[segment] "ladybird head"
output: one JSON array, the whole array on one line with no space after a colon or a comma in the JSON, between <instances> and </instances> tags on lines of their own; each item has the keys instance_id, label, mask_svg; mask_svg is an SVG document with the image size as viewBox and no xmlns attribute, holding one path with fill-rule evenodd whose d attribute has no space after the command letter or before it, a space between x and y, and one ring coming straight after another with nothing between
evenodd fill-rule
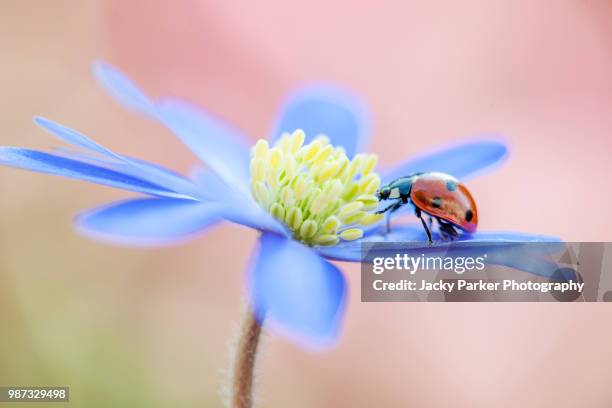
<instances>
[{"instance_id":1,"label":"ladybird head","mask_svg":"<svg viewBox=\"0 0 612 408\"><path fill-rule=\"evenodd\" d=\"M379 200L380 201L388 199L391 192L391 189L389 185L383 185L376 193L377 197Z\"/></svg>"}]
</instances>

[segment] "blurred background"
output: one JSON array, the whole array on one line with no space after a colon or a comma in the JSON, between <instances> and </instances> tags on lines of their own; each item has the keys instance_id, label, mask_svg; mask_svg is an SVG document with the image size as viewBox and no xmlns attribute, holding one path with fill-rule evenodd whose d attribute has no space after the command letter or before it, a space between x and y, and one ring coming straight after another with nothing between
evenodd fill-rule
<instances>
[{"instance_id":1,"label":"blurred background","mask_svg":"<svg viewBox=\"0 0 612 408\"><path fill-rule=\"evenodd\" d=\"M326 0L283 2L108 0L2 0L0 18L0 144L46 149L55 142L32 124L31 117L38 113L75 128L116 151L187 171L196 158L162 127L121 109L96 86L89 72L92 60L102 58L121 68L153 95L174 94L186 97L237 124L254 139L268 134L277 108L287 91L309 80L331 80L359 94L372 111L373 150L385 164L484 132L503 133L511 149L510 159L498 170L468 183L478 202L481 227L488 230L514 230L557 235L567 240L606 241L612 237L612 218L609 214L612 135L612 4L608 1L379 1L358 2ZM71 227L72 216L82 210L129 195L112 189L0 167L0 385L70 385L73 407L222 407L232 340L244 309L242 275L256 236L252 231L225 224L185 246L149 250L115 247L82 238ZM307 353L281 339L267 336L260 358L259 398L267 407L539 407L612 406L612 306L605 304L378 304L359 302L359 268L343 264L352 291L344 329L337 347L324 354Z\"/></svg>"}]
</instances>

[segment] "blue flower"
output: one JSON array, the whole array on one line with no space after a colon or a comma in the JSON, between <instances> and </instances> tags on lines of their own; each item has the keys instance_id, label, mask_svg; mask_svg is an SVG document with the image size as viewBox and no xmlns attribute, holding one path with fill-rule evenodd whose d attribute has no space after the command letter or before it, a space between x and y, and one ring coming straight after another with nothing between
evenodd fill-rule
<instances>
[{"instance_id":1,"label":"blue flower","mask_svg":"<svg viewBox=\"0 0 612 408\"><path fill-rule=\"evenodd\" d=\"M254 199L251 190L251 150L246 138L232 126L186 102L175 98L151 99L123 74L105 63L97 63L94 67L95 76L107 92L123 105L166 126L202 161L205 167L198 167L191 177L186 177L155 164L113 152L74 130L44 118L35 118L36 124L72 147L59 149L51 153L15 147L0 147L0 164L97 183L138 193L144 196L108 204L85 212L76 217L75 223L78 230L91 237L115 243L150 246L176 243L194 237L222 219L262 231L247 276L250 301L258 319L266 320L268 327L308 346L328 344L336 338L344 315L347 293L346 282L340 270L327 260L361 261L360 246L362 241L411 241L424 243L423 250L437 250L427 248L425 235L420 225L412 224L395 227L391 234L384 234L378 226L367 229L363 237L353 231L344 235L350 239L331 246L306 245L294 239L295 234ZM283 132L304 129L305 143L313 143L315 135L326 134L331 145L342 147L349 160L367 147L368 124L364 109L353 96L330 86L321 85L300 90L291 95L281 110L269 140L278 143ZM500 141L482 139L468 142L423 155L382 171L382 182L418 171L441 171L466 180L501 162L507 156L507 148ZM494 249L501 244L517 244L527 241L556 241L550 237L519 233L479 232L471 235L463 235L455 245L457 251L472 251L476 242L480 248ZM502 251L488 261L548 276L553 273L547 265L530 262Z\"/></svg>"}]
</instances>

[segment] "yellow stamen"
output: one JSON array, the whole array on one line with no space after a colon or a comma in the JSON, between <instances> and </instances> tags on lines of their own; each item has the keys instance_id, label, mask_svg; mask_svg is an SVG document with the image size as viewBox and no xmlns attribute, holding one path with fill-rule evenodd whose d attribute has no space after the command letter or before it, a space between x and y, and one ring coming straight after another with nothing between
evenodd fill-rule
<instances>
[{"instance_id":1,"label":"yellow stamen","mask_svg":"<svg viewBox=\"0 0 612 408\"><path fill-rule=\"evenodd\" d=\"M377 198L377 197L372 194L363 194L356 197L356 199L364 204L363 209L364 210L368 211L377 208L379 202Z\"/></svg>"},{"instance_id":2,"label":"yellow stamen","mask_svg":"<svg viewBox=\"0 0 612 408\"><path fill-rule=\"evenodd\" d=\"M317 223L313 220L308 220L304 221L299 231L301 236L305 239L311 238L317 233L318 227Z\"/></svg>"},{"instance_id":3,"label":"yellow stamen","mask_svg":"<svg viewBox=\"0 0 612 408\"><path fill-rule=\"evenodd\" d=\"M372 214L368 214L361 219L360 223L364 226L369 226L374 224L380 221L384 218L384 214L378 214L370 213Z\"/></svg>"},{"instance_id":4,"label":"yellow stamen","mask_svg":"<svg viewBox=\"0 0 612 408\"><path fill-rule=\"evenodd\" d=\"M287 210L285 218L285 223L294 231L299 229L302 224L303 219L302 212L299 207L292 207Z\"/></svg>"},{"instance_id":5,"label":"yellow stamen","mask_svg":"<svg viewBox=\"0 0 612 408\"><path fill-rule=\"evenodd\" d=\"M339 237L335 234L323 234L314 238L313 242L317 245L326 246L331 246L336 245L339 241Z\"/></svg>"},{"instance_id":6,"label":"yellow stamen","mask_svg":"<svg viewBox=\"0 0 612 408\"><path fill-rule=\"evenodd\" d=\"M270 213L276 218L281 221L284 221L285 212L284 208L281 204L277 203L273 203L270 208Z\"/></svg>"},{"instance_id":7,"label":"yellow stamen","mask_svg":"<svg viewBox=\"0 0 612 408\"><path fill-rule=\"evenodd\" d=\"M254 158L257 158L261 159L265 158L269 149L269 146L267 141L263 139L259 139L255 145L254 150Z\"/></svg>"},{"instance_id":8,"label":"yellow stamen","mask_svg":"<svg viewBox=\"0 0 612 408\"><path fill-rule=\"evenodd\" d=\"M325 135L319 135L309 143L304 144L306 136L302 130L297 130L290 134L286 132L272 147L264 140L258 140L252 150L251 169L251 188L253 196L260 205L288 227L293 232L294 238L308 245L319 245L326 246L335 245L341 240L354 240L363 237L362 227L378 222L382 219L381 215L368 213L377 207L378 201L374 193L380 184L380 178L374 171L377 161L376 155L359 153L350 161L343 148L332 146Z\"/></svg>"},{"instance_id":9,"label":"yellow stamen","mask_svg":"<svg viewBox=\"0 0 612 408\"><path fill-rule=\"evenodd\" d=\"M363 230L356 228L352 228L346 230L341 233L340 234L340 238L344 239L342 240L352 241L363 237Z\"/></svg>"}]
</instances>

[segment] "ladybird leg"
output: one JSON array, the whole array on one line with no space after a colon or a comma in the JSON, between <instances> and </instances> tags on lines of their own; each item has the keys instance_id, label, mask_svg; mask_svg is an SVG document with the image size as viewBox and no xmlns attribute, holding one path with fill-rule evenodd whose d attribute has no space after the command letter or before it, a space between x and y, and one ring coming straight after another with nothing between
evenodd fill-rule
<instances>
[{"instance_id":1,"label":"ladybird leg","mask_svg":"<svg viewBox=\"0 0 612 408\"><path fill-rule=\"evenodd\" d=\"M402 204L401 200L399 200L384 208L383 210L377 211L376 210L375 214L382 214L387 212L390 211L392 212L398 209Z\"/></svg>"},{"instance_id":2,"label":"ladybird leg","mask_svg":"<svg viewBox=\"0 0 612 408\"><path fill-rule=\"evenodd\" d=\"M460 234L459 233L453 225L449 224L448 226L449 230L451 233L451 239L454 240L458 238Z\"/></svg>"},{"instance_id":3,"label":"ladybird leg","mask_svg":"<svg viewBox=\"0 0 612 408\"><path fill-rule=\"evenodd\" d=\"M444 227L444 223L440 218L436 217L436 218L438 225L438 230L442 240L446 241L450 238L447 231Z\"/></svg>"},{"instance_id":4,"label":"ladybird leg","mask_svg":"<svg viewBox=\"0 0 612 408\"><path fill-rule=\"evenodd\" d=\"M390 224L391 214L396 211L404 204L403 200L400 199L394 204L387 214L386 219L387 233L390 233L391 229Z\"/></svg>"},{"instance_id":5,"label":"ladybird leg","mask_svg":"<svg viewBox=\"0 0 612 408\"><path fill-rule=\"evenodd\" d=\"M393 207L389 212L387 216L387 231L389 234L390 230L390 221L391 213L392 213L399 209L401 206L409 203L409 196L401 196Z\"/></svg>"},{"instance_id":6,"label":"ladybird leg","mask_svg":"<svg viewBox=\"0 0 612 408\"><path fill-rule=\"evenodd\" d=\"M459 234L452 224L449 223L438 219L439 227L441 233L444 237L444 238L449 240L453 240L459 237Z\"/></svg>"},{"instance_id":7,"label":"ladybird leg","mask_svg":"<svg viewBox=\"0 0 612 408\"><path fill-rule=\"evenodd\" d=\"M433 245L432 236L430 229L425 221L422 217L421 210L417 207L415 205L415 214L420 220L424 228L427 235L428 241L429 246Z\"/></svg>"},{"instance_id":8,"label":"ladybird leg","mask_svg":"<svg viewBox=\"0 0 612 408\"><path fill-rule=\"evenodd\" d=\"M447 223L447 227L452 239L454 239L458 238L460 234L459 233L453 225L449 223Z\"/></svg>"},{"instance_id":9,"label":"ladybird leg","mask_svg":"<svg viewBox=\"0 0 612 408\"><path fill-rule=\"evenodd\" d=\"M450 236L449 235L443 227L440 227L439 230L440 235L443 241L448 241L450 240Z\"/></svg>"},{"instance_id":10,"label":"ladybird leg","mask_svg":"<svg viewBox=\"0 0 612 408\"><path fill-rule=\"evenodd\" d=\"M380 211L377 211L376 214L380 214L387 213L386 219L387 233L391 232L390 231L390 214L398 209L404 204L401 199L399 199L384 209Z\"/></svg>"}]
</instances>

